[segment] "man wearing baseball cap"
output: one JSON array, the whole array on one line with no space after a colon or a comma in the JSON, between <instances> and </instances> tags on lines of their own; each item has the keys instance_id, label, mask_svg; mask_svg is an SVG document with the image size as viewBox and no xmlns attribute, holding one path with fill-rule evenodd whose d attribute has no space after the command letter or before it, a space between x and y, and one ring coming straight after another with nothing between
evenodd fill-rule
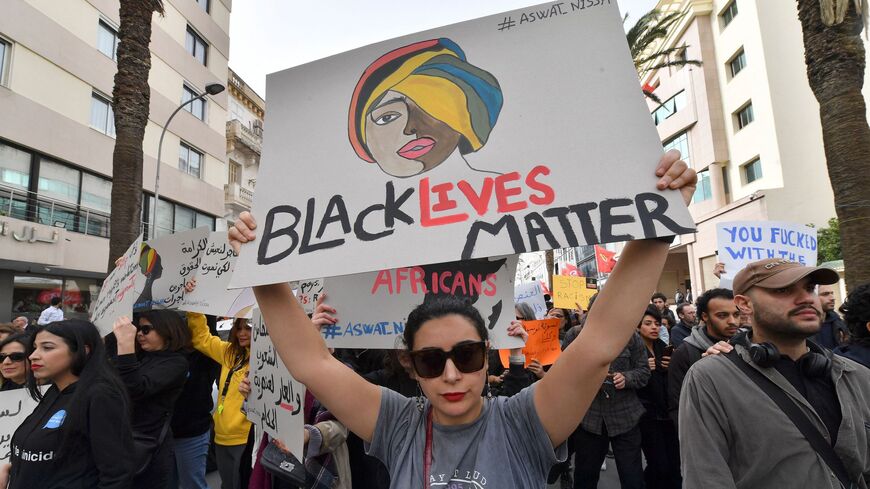
<instances>
[{"instance_id":1,"label":"man wearing baseball cap","mask_svg":"<svg viewBox=\"0 0 870 489\"><path fill-rule=\"evenodd\" d=\"M685 487L726 488L868 488L870 473L870 370L850 360L838 356L806 340L820 330L822 312L816 285L835 283L840 277L831 269L805 266L783 259L767 259L750 264L736 274L733 285L736 307L752 315L753 331L736 337L733 352L701 360L693 365L686 377L680 399L679 431Z\"/></svg>"}]
</instances>

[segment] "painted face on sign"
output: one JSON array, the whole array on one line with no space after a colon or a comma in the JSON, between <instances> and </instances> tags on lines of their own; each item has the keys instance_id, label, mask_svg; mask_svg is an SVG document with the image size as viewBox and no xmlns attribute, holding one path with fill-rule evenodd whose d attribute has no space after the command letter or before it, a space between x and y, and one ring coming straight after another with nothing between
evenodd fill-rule
<instances>
[{"instance_id":1,"label":"painted face on sign","mask_svg":"<svg viewBox=\"0 0 870 489\"><path fill-rule=\"evenodd\" d=\"M457 148L462 136L445 123L434 118L421 109L414 101L399 93L390 91L386 94L383 102L370 113L366 123L366 137L369 149L375 160L384 172L397 177L407 177L428 171L445 161Z\"/></svg>"}]
</instances>

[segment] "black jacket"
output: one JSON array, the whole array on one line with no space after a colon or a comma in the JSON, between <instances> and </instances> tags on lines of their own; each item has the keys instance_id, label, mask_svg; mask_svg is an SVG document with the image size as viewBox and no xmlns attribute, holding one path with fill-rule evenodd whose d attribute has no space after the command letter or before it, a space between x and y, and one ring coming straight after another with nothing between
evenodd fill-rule
<instances>
[{"instance_id":1,"label":"black jacket","mask_svg":"<svg viewBox=\"0 0 870 489\"><path fill-rule=\"evenodd\" d=\"M869 368L870 368L870 345L861 343L852 343L837 347L834 351L835 354L851 359Z\"/></svg>"},{"instance_id":2,"label":"black jacket","mask_svg":"<svg viewBox=\"0 0 870 489\"><path fill-rule=\"evenodd\" d=\"M674 346L674 348L678 348L683 342L691 333L692 327L686 325L684 322L680 321L671 329L670 334L670 344Z\"/></svg>"},{"instance_id":3,"label":"black jacket","mask_svg":"<svg viewBox=\"0 0 870 489\"><path fill-rule=\"evenodd\" d=\"M848 329L841 317L835 311L828 311L822 324L820 331L809 339L818 345L832 350L842 344L845 339L849 337Z\"/></svg>"},{"instance_id":4,"label":"black jacket","mask_svg":"<svg viewBox=\"0 0 870 489\"><path fill-rule=\"evenodd\" d=\"M31 415L26 418L13 435L10 458L11 466L9 489L68 488L129 489L133 472L133 458L129 456L133 449L133 444L129 416L123 401L123 394L104 384L92 385L88 401L80 406L86 406L86 432L72 436L67 441L69 449L58 450L66 434L65 421L72 415L66 411L78 385L72 384L62 392L52 385Z\"/></svg>"},{"instance_id":5,"label":"black jacket","mask_svg":"<svg viewBox=\"0 0 870 489\"><path fill-rule=\"evenodd\" d=\"M176 402L183 388L188 372L188 363L183 352L146 352L139 355L133 354L119 355L116 360L117 369L132 401L132 423L133 431L155 437L159 435L165 423L173 413Z\"/></svg>"},{"instance_id":6,"label":"black jacket","mask_svg":"<svg viewBox=\"0 0 870 489\"><path fill-rule=\"evenodd\" d=\"M642 404L646 411L641 419L669 420L668 401L668 371L662 367L662 357L667 343L658 338L653 344L653 353L645 348L648 358L655 356L655 361L656 369L651 371L650 378L646 385L637 390L637 394Z\"/></svg>"},{"instance_id":7,"label":"black jacket","mask_svg":"<svg viewBox=\"0 0 870 489\"><path fill-rule=\"evenodd\" d=\"M702 354L711 346L718 341L709 336L706 332L706 326L702 323L698 327L693 328L692 332L674 352L668 371L668 409L671 418L678 427L678 416L679 400L683 381L690 367L696 362L702 358Z\"/></svg>"},{"instance_id":8,"label":"black jacket","mask_svg":"<svg viewBox=\"0 0 870 489\"><path fill-rule=\"evenodd\" d=\"M187 379L181 392L175 404L171 422L172 433L175 438L189 438L201 435L210 430L212 422L212 416L211 412L213 407L212 386L220 373L221 365L196 350L187 355L188 367Z\"/></svg>"}]
</instances>

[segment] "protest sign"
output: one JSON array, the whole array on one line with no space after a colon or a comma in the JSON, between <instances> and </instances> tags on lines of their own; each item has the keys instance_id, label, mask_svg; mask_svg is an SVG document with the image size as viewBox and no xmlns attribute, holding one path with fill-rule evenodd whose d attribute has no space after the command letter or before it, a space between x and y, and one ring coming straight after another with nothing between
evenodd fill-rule
<instances>
[{"instance_id":1,"label":"protest sign","mask_svg":"<svg viewBox=\"0 0 870 489\"><path fill-rule=\"evenodd\" d=\"M13 434L26 417L32 412L38 403L31 397L27 389L19 389L0 393L0 463L6 463L10 462L11 441Z\"/></svg>"},{"instance_id":2,"label":"protest sign","mask_svg":"<svg viewBox=\"0 0 870 489\"><path fill-rule=\"evenodd\" d=\"M318 298L322 294L324 281L323 279L314 279L310 280L300 281L296 290L296 296L306 313L311 315L315 311Z\"/></svg>"},{"instance_id":3,"label":"protest sign","mask_svg":"<svg viewBox=\"0 0 870 489\"><path fill-rule=\"evenodd\" d=\"M139 276L140 251L142 247L142 237L140 236L131 245L124 254L118 260L115 268L104 281L97 299L93 304L90 317L91 321L98 329L102 335L111 334L116 318L123 315L132 316L134 303L139 294L135 291L136 281Z\"/></svg>"},{"instance_id":4,"label":"protest sign","mask_svg":"<svg viewBox=\"0 0 870 489\"><path fill-rule=\"evenodd\" d=\"M657 192L654 172L663 150L638 86L637 75L627 47L622 19L615 0L578 0L527 8L456 24L375 44L270 75L266 81L270 111L253 210L257 223L257 240L244 246L231 285L241 287L583 245L692 232L694 225L678 191Z\"/></svg>"},{"instance_id":5,"label":"protest sign","mask_svg":"<svg viewBox=\"0 0 870 489\"><path fill-rule=\"evenodd\" d=\"M292 378L274 348L259 310L255 310L253 314L251 353L249 372L251 391L246 401L245 406L248 419L274 438L278 438L299 460L304 460L303 445L305 386Z\"/></svg>"},{"instance_id":6,"label":"protest sign","mask_svg":"<svg viewBox=\"0 0 870 489\"><path fill-rule=\"evenodd\" d=\"M725 265L725 272L720 278L720 287L731 288L735 274L749 263L768 258L783 258L810 266L817 265L817 233L815 229L801 224L771 221L734 221L717 224L718 260Z\"/></svg>"},{"instance_id":7,"label":"protest sign","mask_svg":"<svg viewBox=\"0 0 870 489\"><path fill-rule=\"evenodd\" d=\"M133 306L134 311L154 309L177 309L183 304L186 292L185 284L197 275L200 265L206 254L210 232L208 228L202 227L193 230L162 236L142 244L139 260L139 276L136 280L136 289L138 296Z\"/></svg>"},{"instance_id":8,"label":"protest sign","mask_svg":"<svg viewBox=\"0 0 870 489\"><path fill-rule=\"evenodd\" d=\"M252 310L256 302L251 288L237 289L228 289L229 281L237 260L237 256L228 244L226 232L212 232L208 237L207 245L201 257L200 264L195 276L196 280L196 288L191 292L186 294L178 309L187 311L226 317L251 317Z\"/></svg>"},{"instance_id":9,"label":"protest sign","mask_svg":"<svg viewBox=\"0 0 870 489\"><path fill-rule=\"evenodd\" d=\"M586 277L567 276L553 275L554 293L553 300L555 308L575 309L579 306L585 310L591 297L598 291L588 286Z\"/></svg>"},{"instance_id":10,"label":"protest sign","mask_svg":"<svg viewBox=\"0 0 870 489\"><path fill-rule=\"evenodd\" d=\"M515 305L524 302L529 304L534 312L537 319L542 319L547 313L546 301L540 285L538 282L515 284L514 299Z\"/></svg>"},{"instance_id":11,"label":"protest sign","mask_svg":"<svg viewBox=\"0 0 870 489\"><path fill-rule=\"evenodd\" d=\"M527 321L523 321L523 326L529 334L528 340L523 348L523 353L525 357L525 366L528 367L532 360L537 360L544 366L553 364L561 353L561 347L559 337L559 326L561 321L558 319L543 319L545 320ZM509 367L509 349L501 349L499 352L501 362L504 367Z\"/></svg>"},{"instance_id":12,"label":"protest sign","mask_svg":"<svg viewBox=\"0 0 870 489\"><path fill-rule=\"evenodd\" d=\"M450 295L471 299L486 323L491 344L496 348L509 348L522 346L522 340L507 335L507 330L513 318L513 296L517 257L512 256L396 269L325 279L324 289L330 305L336 308L339 321L336 325L322 327L321 332L328 346L338 348L404 348L401 340L408 315L415 307L437 296Z\"/></svg>"}]
</instances>

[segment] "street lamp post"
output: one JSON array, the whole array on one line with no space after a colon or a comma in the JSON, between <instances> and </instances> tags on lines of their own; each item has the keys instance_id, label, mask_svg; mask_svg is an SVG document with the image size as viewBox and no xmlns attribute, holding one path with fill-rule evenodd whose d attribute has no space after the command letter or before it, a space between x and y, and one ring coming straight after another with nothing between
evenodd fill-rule
<instances>
[{"instance_id":1,"label":"street lamp post","mask_svg":"<svg viewBox=\"0 0 870 489\"><path fill-rule=\"evenodd\" d=\"M156 233L157 215L157 211L159 199L159 191L160 169L163 140L170 122L180 110L198 100L204 100L207 95L215 95L224 91L225 87L217 82L212 84L206 85L204 93L183 103L177 107L167 120L163 127L159 141L158 148L157 167L156 172L153 211L151 215L151 222L150 237L154 238Z\"/></svg>"}]
</instances>

